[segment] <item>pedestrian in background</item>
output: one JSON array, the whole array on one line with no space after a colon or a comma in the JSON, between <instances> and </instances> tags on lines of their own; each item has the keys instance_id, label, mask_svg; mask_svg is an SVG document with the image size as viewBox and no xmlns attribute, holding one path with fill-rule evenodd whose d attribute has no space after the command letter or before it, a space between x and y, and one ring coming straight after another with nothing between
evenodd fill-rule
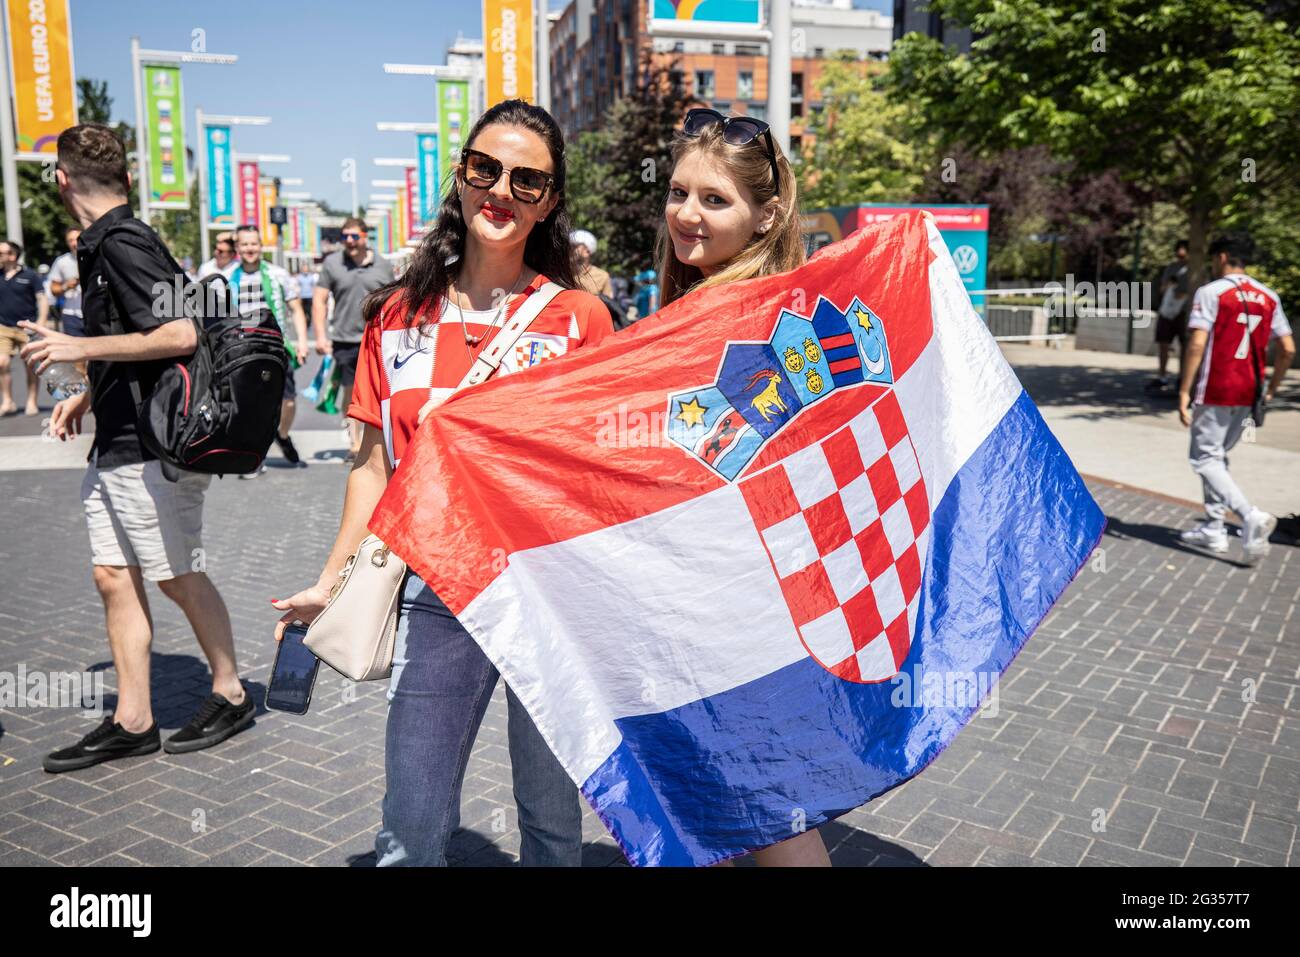
<instances>
[{"instance_id":1,"label":"pedestrian in background","mask_svg":"<svg viewBox=\"0 0 1300 957\"><path fill-rule=\"evenodd\" d=\"M1195 528L1180 533L1181 541L1223 554L1229 549L1224 518L1229 507L1242 519L1243 560L1252 564L1269 551L1268 540L1277 523L1276 517L1252 505L1229 472L1227 453L1237 444L1259 398L1272 401L1296 353L1292 332L1277 293L1244 272L1253 251L1249 238L1239 234L1220 237L1209 246L1211 265L1217 278L1196 290L1188 323L1190 334L1182 369L1179 397L1179 418L1190 430L1190 463L1202 483L1206 519ZM1265 384L1265 355L1271 339L1279 340L1272 378Z\"/></svg>"},{"instance_id":2,"label":"pedestrian in background","mask_svg":"<svg viewBox=\"0 0 1300 957\"><path fill-rule=\"evenodd\" d=\"M595 236L587 230L575 230L570 237L574 260L574 272L579 288L595 295L612 299L613 291L609 274L604 270L594 265L593 261L598 245Z\"/></svg>"},{"instance_id":3,"label":"pedestrian in background","mask_svg":"<svg viewBox=\"0 0 1300 957\"><path fill-rule=\"evenodd\" d=\"M1156 378L1148 384L1148 391L1158 393L1163 392L1173 385L1167 374L1168 363L1174 340L1179 343L1180 373L1186 345L1188 314L1191 306L1189 265L1187 261L1189 245L1186 240L1180 240L1175 246L1175 259L1163 269L1158 284L1160 300L1158 304L1155 340L1158 346L1158 369Z\"/></svg>"},{"instance_id":4,"label":"pedestrian in background","mask_svg":"<svg viewBox=\"0 0 1300 957\"><path fill-rule=\"evenodd\" d=\"M44 284L38 274L21 263L23 248L11 239L0 242L0 354L0 415L12 414L18 410L12 395L11 359L23 347L29 339L19 324L34 324L43 329L48 327L49 302L44 291ZM25 414L30 416L38 414L37 398L39 377L29 372L26 379L26 393Z\"/></svg>"},{"instance_id":5,"label":"pedestrian in background","mask_svg":"<svg viewBox=\"0 0 1300 957\"><path fill-rule=\"evenodd\" d=\"M341 233L344 248L331 253L323 260L313 298L311 319L318 353L332 355L340 380L342 409L349 408L365 326L362 304L367 295L395 279L391 263L368 247L368 228L363 219L350 216L343 224ZM360 449L362 433L359 421L347 420L350 442L347 460L354 461ZM330 296L334 299L334 310L326 328Z\"/></svg>"},{"instance_id":6,"label":"pedestrian in background","mask_svg":"<svg viewBox=\"0 0 1300 957\"><path fill-rule=\"evenodd\" d=\"M213 256L199 266L196 275L197 280L202 280L208 276L223 272L230 268L237 258L234 231L225 231L217 234L214 241Z\"/></svg>"},{"instance_id":7,"label":"pedestrian in background","mask_svg":"<svg viewBox=\"0 0 1300 957\"><path fill-rule=\"evenodd\" d=\"M57 257L52 264L47 279L51 294L60 298L60 331L70 335L85 335L81 301L82 293L79 284L76 254L81 228L75 224L65 229L65 241L68 251Z\"/></svg>"},{"instance_id":8,"label":"pedestrian in background","mask_svg":"<svg viewBox=\"0 0 1300 957\"><path fill-rule=\"evenodd\" d=\"M264 308L272 313L283 335L289 360L285 373L279 424L275 441L287 462L294 467L305 466L289 434L296 415L295 369L305 362L308 355L308 332L298 281L284 269L265 260L260 232L257 226L248 224L239 227L235 233L238 260L223 273L230 283L241 316L256 317ZM264 462L257 471L240 475L240 479L251 479L267 471Z\"/></svg>"},{"instance_id":9,"label":"pedestrian in background","mask_svg":"<svg viewBox=\"0 0 1300 957\"><path fill-rule=\"evenodd\" d=\"M318 282L317 268L310 259L302 258L295 278L298 284L300 306L305 317L311 317L314 291ZM299 358L305 363L307 356L303 355Z\"/></svg>"}]
</instances>

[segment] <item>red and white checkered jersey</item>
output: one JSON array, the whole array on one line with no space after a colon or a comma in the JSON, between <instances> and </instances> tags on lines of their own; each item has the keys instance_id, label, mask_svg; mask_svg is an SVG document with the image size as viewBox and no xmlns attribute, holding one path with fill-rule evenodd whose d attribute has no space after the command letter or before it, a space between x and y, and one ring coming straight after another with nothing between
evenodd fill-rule
<instances>
[{"instance_id":1,"label":"red and white checkered jersey","mask_svg":"<svg viewBox=\"0 0 1300 957\"><path fill-rule=\"evenodd\" d=\"M1290 335L1292 331L1277 294L1258 280L1241 273L1230 273L1196 290L1187 328L1206 330L1209 335L1193 398L1194 402L1207 405L1251 406L1255 399L1258 382L1266 381L1264 363L1266 349L1270 339Z\"/></svg>"},{"instance_id":2,"label":"red and white checkered jersey","mask_svg":"<svg viewBox=\"0 0 1300 957\"><path fill-rule=\"evenodd\" d=\"M400 290L391 295L378 316L365 328L348 416L382 429L391 463L396 467L417 427L418 412L431 397L443 401L455 391L476 358L528 297L548 281L539 274L520 295L511 297L505 317L492 326L498 310L463 311L465 326L471 336L482 337L476 346L466 344L459 311L444 299L436 321L423 321L419 328L407 328ZM579 290L565 290L555 296L504 358L494 376L505 375L604 338L613 332L609 311L597 297Z\"/></svg>"}]
</instances>

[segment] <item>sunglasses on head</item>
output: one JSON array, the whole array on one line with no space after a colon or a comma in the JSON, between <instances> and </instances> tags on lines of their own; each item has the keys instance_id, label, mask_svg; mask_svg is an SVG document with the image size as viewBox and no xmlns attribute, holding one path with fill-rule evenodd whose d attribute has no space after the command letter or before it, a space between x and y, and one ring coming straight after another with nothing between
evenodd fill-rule
<instances>
[{"instance_id":1,"label":"sunglasses on head","mask_svg":"<svg viewBox=\"0 0 1300 957\"><path fill-rule=\"evenodd\" d=\"M699 136L706 128L721 124L723 141L731 145L741 146L750 144L761 136L764 141L773 177L774 192L779 194L779 173L774 142L767 122L748 116L725 116L716 110L704 108L694 108L687 112L683 122L682 133L689 137Z\"/></svg>"},{"instance_id":2,"label":"sunglasses on head","mask_svg":"<svg viewBox=\"0 0 1300 957\"><path fill-rule=\"evenodd\" d=\"M508 173L510 190L516 200L530 204L536 204L542 201L555 179L553 175L541 170L520 166L507 170L499 160L483 152L467 148L462 151L462 167L464 180L470 186L481 189L491 189L504 173Z\"/></svg>"}]
</instances>

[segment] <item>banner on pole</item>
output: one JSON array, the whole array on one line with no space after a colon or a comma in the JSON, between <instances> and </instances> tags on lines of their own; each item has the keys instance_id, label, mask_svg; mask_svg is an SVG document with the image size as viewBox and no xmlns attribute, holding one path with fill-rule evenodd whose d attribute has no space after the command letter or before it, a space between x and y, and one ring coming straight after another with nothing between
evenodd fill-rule
<instances>
[{"instance_id":1,"label":"banner on pole","mask_svg":"<svg viewBox=\"0 0 1300 957\"><path fill-rule=\"evenodd\" d=\"M43 2L8 2L4 3L6 28L9 44L17 151L25 153L45 153L55 156L57 135L77 123L77 105L70 33L69 0L47 0Z\"/></svg>"},{"instance_id":2,"label":"banner on pole","mask_svg":"<svg viewBox=\"0 0 1300 957\"><path fill-rule=\"evenodd\" d=\"M257 162L239 162L239 169L241 224L256 224L260 222L259 168Z\"/></svg>"},{"instance_id":3,"label":"banner on pole","mask_svg":"<svg viewBox=\"0 0 1300 957\"><path fill-rule=\"evenodd\" d=\"M426 225L431 225L436 217L441 190L438 137L432 133L417 134L417 156L419 207L419 220Z\"/></svg>"},{"instance_id":4,"label":"banner on pole","mask_svg":"<svg viewBox=\"0 0 1300 957\"><path fill-rule=\"evenodd\" d=\"M406 209L405 216L407 223L407 239L416 239L423 231L424 225L421 211L418 168L413 166L405 168L405 191Z\"/></svg>"},{"instance_id":5,"label":"banner on pole","mask_svg":"<svg viewBox=\"0 0 1300 957\"><path fill-rule=\"evenodd\" d=\"M483 7L485 48L486 108L504 100L518 98L532 102L535 98L534 42L534 17L533 0L484 0Z\"/></svg>"},{"instance_id":6,"label":"banner on pole","mask_svg":"<svg viewBox=\"0 0 1300 957\"><path fill-rule=\"evenodd\" d=\"M467 81L440 79L437 84L437 101L439 134L437 146L440 156L438 183L446 182L452 168L459 162L463 136L468 119L469 90Z\"/></svg>"},{"instance_id":7,"label":"banner on pole","mask_svg":"<svg viewBox=\"0 0 1300 957\"><path fill-rule=\"evenodd\" d=\"M184 132L181 72L179 67L167 65L146 65L144 71L146 110L146 134L149 145L148 179L150 206L160 208L188 208L189 204Z\"/></svg>"},{"instance_id":8,"label":"banner on pole","mask_svg":"<svg viewBox=\"0 0 1300 957\"><path fill-rule=\"evenodd\" d=\"M270 209L277 204L277 194L273 180L267 179L260 182L260 203L258 223L261 237L264 246L270 246L275 244L278 236L278 228L270 220Z\"/></svg>"},{"instance_id":9,"label":"banner on pole","mask_svg":"<svg viewBox=\"0 0 1300 957\"><path fill-rule=\"evenodd\" d=\"M235 225L235 205L230 130L228 126L208 126L205 131L208 175L208 199L209 221L211 225Z\"/></svg>"},{"instance_id":10,"label":"banner on pole","mask_svg":"<svg viewBox=\"0 0 1300 957\"><path fill-rule=\"evenodd\" d=\"M394 205L394 213L396 221L395 242L395 247L405 246L409 235L408 211L409 207L407 196L407 189L404 185L396 188L396 201Z\"/></svg>"}]
</instances>

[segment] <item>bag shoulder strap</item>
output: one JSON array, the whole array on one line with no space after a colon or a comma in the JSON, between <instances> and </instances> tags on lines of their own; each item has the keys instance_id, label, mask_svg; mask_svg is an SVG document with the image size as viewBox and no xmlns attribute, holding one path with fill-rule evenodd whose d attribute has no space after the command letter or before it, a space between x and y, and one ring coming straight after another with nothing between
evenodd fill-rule
<instances>
[{"instance_id":1,"label":"bag shoulder strap","mask_svg":"<svg viewBox=\"0 0 1300 957\"><path fill-rule=\"evenodd\" d=\"M125 335L128 331L122 318L121 311L118 307L114 281L112 283L111 268L105 259L101 267L104 273L109 275L110 281L106 284L105 293L105 301L109 319L109 326L113 335ZM134 365L126 362L126 379L134 406L138 415L143 403L142 393Z\"/></svg>"},{"instance_id":2,"label":"bag shoulder strap","mask_svg":"<svg viewBox=\"0 0 1300 957\"><path fill-rule=\"evenodd\" d=\"M459 389L478 384L486 380L496 371L504 357L548 305L564 288L549 280L529 296L475 360L470 369L457 387Z\"/></svg>"},{"instance_id":3,"label":"bag shoulder strap","mask_svg":"<svg viewBox=\"0 0 1300 957\"><path fill-rule=\"evenodd\" d=\"M133 217L115 224L106 232L105 238L114 232L122 231L133 232L158 244L162 249L172 267L178 274L183 275L183 271L170 252L151 228ZM110 326L116 334L126 334L127 330L117 303L109 262L104 260L101 268L110 276L105 293ZM134 363L125 363L127 370L126 380L137 415L142 413L144 398ZM180 473L176 467L164 459L158 458L162 475L170 482L179 481ZM195 321L198 332L202 337L202 327L192 315L190 320Z\"/></svg>"}]
</instances>

